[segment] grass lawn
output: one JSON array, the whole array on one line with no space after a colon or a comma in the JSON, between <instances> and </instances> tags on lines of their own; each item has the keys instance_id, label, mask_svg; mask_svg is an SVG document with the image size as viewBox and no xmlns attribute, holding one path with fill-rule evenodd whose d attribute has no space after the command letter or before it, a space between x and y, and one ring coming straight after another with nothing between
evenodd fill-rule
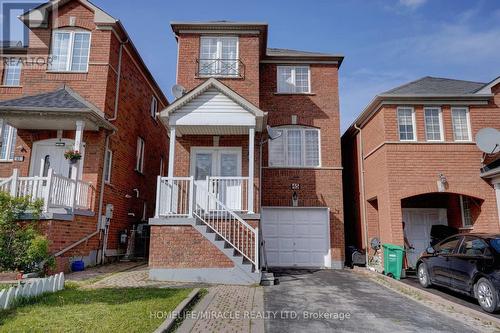
<instances>
[{"instance_id":1,"label":"grass lawn","mask_svg":"<svg viewBox=\"0 0 500 333\"><path fill-rule=\"evenodd\" d=\"M154 316L150 313L167 312L173 310L190 293L191 289L130 288L88 289L83 289L73 285L68 285L65 290L55 293L44 295L38 298L29 300L13 309L6 311L0 310L0 332L153 332L167 317Z\"/></svg>"},{"instance_id":2,"label":"grass lawn","mask_svg":"<svg viewBox=\"0 0 500 333\"><path fill-rule=\"evenodd\" d=\"M6 283L0 283L0 292L2 289L6 289L10 288L10 287L15 285L16 284Z\"/></svg>"}]
</instances>

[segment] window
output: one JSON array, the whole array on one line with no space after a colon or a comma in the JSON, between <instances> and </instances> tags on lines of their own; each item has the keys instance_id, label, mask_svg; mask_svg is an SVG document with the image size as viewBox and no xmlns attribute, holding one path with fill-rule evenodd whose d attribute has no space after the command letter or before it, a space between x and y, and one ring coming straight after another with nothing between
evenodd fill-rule
<instances>
[{"instance_id":1,"label":"window","mask_svg":"<svg viewBox=\"0 0 500 333\"><path fill-rule=\"evenodd\" d=\"M425 107L424 110L424 114L426 134L426 141L443 141L443 136L442 113L440 107Z\"/></svg>"},{"instance_id":2,"label":"window","mask_svg":"<svg viewBox=\"0 0 500 333\"><path fill-rule=\"evenodd\" d=\"M200 38L200 49L199 74L205 76L238 76L239 72L238 68L239 64L238 55L238 37L208 37L204 36Z\"/></svg>"},{"instance_id":3,"label":"window","mask_svg":"<svg viewBox=\"0 0 500 333\"><path fill-rule=\"evenodd\" d=\"M54 31L53 35L51 56L49 65L49 69L53 71L66 71L85 72L88 70L88 66L90 49L90 39L91 37L90 32L78 31Z\"/></svg>"},{"instance_id":4,"label":"window","mask_svg":"<svg viewBox=\"0 0 500 333\"><path fill-rule=\"evenodd\" d=\"M143 210L142 217L141 221L147 221L147 203L146 200L143 204Z\"/></svg>"},{"instance_id":5,"label":"window","mask_svg":"<svg viewBox=\"0 0 500 333\"><path fill-rule=\"evenodd\" d=\"M310 93L310 71L309 66L277 66L277 93Z\"/></svg>"},{"instance_id":6,"label":"window","mask_svg":"<svg viewBox=\"0 0 500 333\"><path fill-rule=\"evenodd\" d=\"M452 254L455 249L460 241L460 237L454 237L441 244L438 244L436 249L436 253L441 254Z\"/></svg>"},{"instance_id":7,"label":"window","mask_svg":"<svg viewBox=\"0 0 500 333\"><path fill-rule=\"evenodd\" d=\"M468 228L472 227L473 223L472 224L471 204L471 199L468 197L460 196L460 202L462 219L462 223L464 228Z\"/></svg>"},{"instance_id":8,"label":"window","mask_svg":"<svg viewBox=\"0 0 500 333\"><path fill-rule=\"evenodd\" d=\"M144 156L145 144L144 140L140 137L138 137L137 142L136 162L136 168L135 170L140 172L142 173L144 169Z\"/></svg>"},{"instance_id":9,"label":"window","mask_svg":"<svg viewBox=\"0 0 500 333\"><path fill-rule=\"evenodd\" d=\"M152 118L157 119L157 111L158 105L156 97L153 96L151 101L150 112Z\"/></svg>"},{"instance_id":10,"label":"window","mask_svg":"<svg viewBox=\"0 0 500 333\"><path fill-rule=\"evenodd\" d=\"M16 143L17 129L6 124L4 124L2 134L2 142L0 152L0 161L12 161L14 158L15 145Z\"/></svg>"},{"instance_id":11,"label":"window","mask_svg":"<svg viewBox=\"0 0 500 333\"><path fill-rule=\"evenodd\" d=\"M466 236L463 241L458 254L469 256L476 256L491 255L489 248L485 241L481 239L469 236Z\"/></svg>"},{"instance_id":12,"label":"window","mask_svg":"<svg viewBox=\"0 0 500 333\"><path fill-rule=\"evenodd\" d=\"M108 149L106 150L105 161L104 177L106 183L110 183L111 179L112 162L113 154L111 150Z\"/></svg>"},{"instance_id":13,"label":"window","mask_svg":"<svg viewBox=\"0 0 500 333\"><path fill-rule=\"evenodd\" d=\"M456 108L452 108L452 121L454 137L454 141L471 141L470 125L469 112L466 107L458 107Z\"/></svg>"},{"instance_id":14,"label":"window","mask_svg":"<svg viewBox=\"0 0 500 333\"><path fill-rule=\"evenodd\" d=\"M164 175L164 159L162 155L160 158L160 166L159 175L162 176Z\"/></svg>"},{"instance_id":15,"label":"window","mask_svg":"<svg viewBox=\"0 0 500 333\"><path fill-rule=\"evenodd\" d=\"M400 141L416 141L415 117L413 108L407 107L398 107L397 112L398 121L399 137Z\"/></svg>"},{"instance_id":16,"label":"window","mask_svg":"<svg viewBox=\"0 0 500 333\"><path fill-rule=\"evenodd\" d=\"M279 138L269 141L269 166L278 167L318 167L321 165L320 156L320 132L318 129L295 126L296 127L280 128L279 130L282 134Z\"/></svg>"},{"instance_id":17,"label":"window","mask_svg":"<svg viewBox=\"0 0 500 333\"><path fill-rule=\"evenodd\" d=\"M4 67L5 65L3 76L3 85L6 86L19 86L20 84L20 80L22 63L21 59L17 58L9 58L4 61Z\"/></svg>"}]
</instances>

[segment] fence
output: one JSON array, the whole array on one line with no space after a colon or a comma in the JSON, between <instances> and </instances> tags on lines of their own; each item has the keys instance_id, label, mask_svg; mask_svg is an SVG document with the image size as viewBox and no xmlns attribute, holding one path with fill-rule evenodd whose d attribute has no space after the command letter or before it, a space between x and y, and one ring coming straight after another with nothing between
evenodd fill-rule
<instances>
[{"instance_id":1,"label":"fence","mask_svg":"<svg viewBox=\"0 0 500 333\"><path fill-rule=\"evenodd\" d=\"M45 293L53 293L64 289L64 282L65 280L64 273L60 273L46 278L28 280L26 283L22 283L16 286L11 287L7 289L0 290L0 309L8 309L15 305L15 301L21 298L29 298L38 296Z\"/></svg>"}]
</instances>

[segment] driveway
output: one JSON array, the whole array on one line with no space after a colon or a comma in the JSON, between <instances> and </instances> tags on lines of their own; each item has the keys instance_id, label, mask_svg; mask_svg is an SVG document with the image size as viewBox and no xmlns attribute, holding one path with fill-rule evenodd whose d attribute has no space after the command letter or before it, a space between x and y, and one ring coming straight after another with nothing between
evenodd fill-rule
<instances>
[{"instance_id":1,"label":"driveway","mask_svg":"<svg viewBox=\"0 0 500 333\"><path fill-rule=\"evenodd\" d=\"M278 272L280 284L276 286L272 286L264 288L264 302L265 310L270 312L269 319L265 320L266 332L330 332L334 330L340 332L420 332L475 332L473 328L461 322L384 287L361 275L345 270L294 271L294 270ZM311 316L322 316L312 320Z\"/></svg>"}]
</instances>

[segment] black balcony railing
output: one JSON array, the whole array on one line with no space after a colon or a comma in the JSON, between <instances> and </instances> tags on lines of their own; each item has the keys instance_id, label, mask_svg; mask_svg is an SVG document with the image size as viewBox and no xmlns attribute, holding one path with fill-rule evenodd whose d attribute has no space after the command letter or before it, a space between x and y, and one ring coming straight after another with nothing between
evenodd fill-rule
<instances>
[{"instance_id":1,"label":"black balcony railing","mask_svg":"<svg viewBox=\"0 0 500 333\"><path fill-rule=\"evenodd\" d=\"M240 78L244 78L245 70L245 65L238 59L197 59L197 71L196 75L199 77L221 77Z\"/></svg>"}]
</instances>

